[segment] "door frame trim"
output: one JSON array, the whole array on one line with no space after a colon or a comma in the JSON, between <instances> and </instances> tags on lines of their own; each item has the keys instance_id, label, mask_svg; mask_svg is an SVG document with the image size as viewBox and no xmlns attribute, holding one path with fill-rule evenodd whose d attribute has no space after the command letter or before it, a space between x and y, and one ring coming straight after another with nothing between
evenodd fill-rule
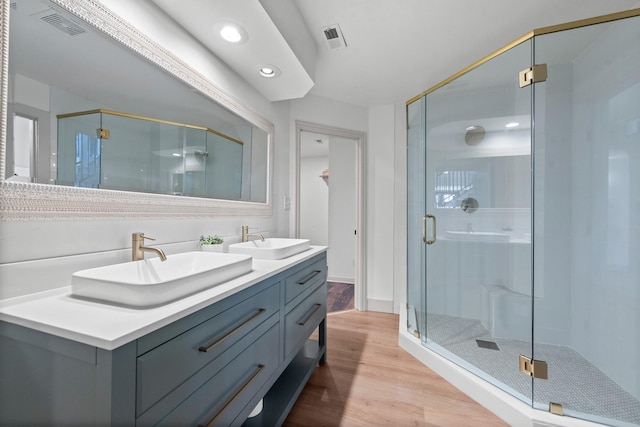
<instances>
[{"instance_id":1,"label":"door frame trim","mask_svg":"<svg viewBox=\"0 0 640 427\"><path fill-rule=\"evenodd\" d=\"M295 171L294 194L295 202L294 227L294 237L298 238L300 231L300 156L301 132L305 131L356 140L356 163L355 167L356 189L356 242L354 290L354 306L356 310L367 311L367 297L364 282L366 271L366 248L365 181L365 159L366 133L357 131L323 125L310 122L295 120L295 144L294 155Z\"/></svg>"}]
</instances>

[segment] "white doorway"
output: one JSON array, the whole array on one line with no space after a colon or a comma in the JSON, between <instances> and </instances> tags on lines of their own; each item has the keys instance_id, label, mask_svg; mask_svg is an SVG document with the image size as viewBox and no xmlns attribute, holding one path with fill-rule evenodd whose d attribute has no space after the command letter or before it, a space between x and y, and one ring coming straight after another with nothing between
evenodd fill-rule
<instances>
[{"instance_id":1,"label":"white doorway","mask_svg":"<svg viewBox=\"0 0 640 427\"><path fill-rule=\"evenodd\" d=\"M8 104L7 125L7 140L5 158L5 179L9 181L30 182L49 184L54 183L56 174L55 147L51 147L50 136L50 112L18 103Z\"/></svg>"},{"instance_id":2,"label":"white doorway","mask_svg":"<svg viewBox=\"0 0 640 427\"><path fill-rule=\"evenodd\" d=\"M33 182L35 178L35 152L37 144L38 125L37 119L17 114L13 117L13 155L14 176L7 178L11 181Z\"/></svg>"},{"instance_id":3,"label":"white doorway","mask_svg":"<svg viewBox=\"0 0 640 427\"><path fill-rule=\"evenodd\" d=\"M365 133L335 128L303 122L296 122L296 132L295 231L296 237L309 238L313 244L329 246L328 257L328 279L333 282L354 283L354 307L358 310L366 310L366 293L363 281L365 268L364 243L364 215L364 155Z\"/></svg>"}]
</instances>

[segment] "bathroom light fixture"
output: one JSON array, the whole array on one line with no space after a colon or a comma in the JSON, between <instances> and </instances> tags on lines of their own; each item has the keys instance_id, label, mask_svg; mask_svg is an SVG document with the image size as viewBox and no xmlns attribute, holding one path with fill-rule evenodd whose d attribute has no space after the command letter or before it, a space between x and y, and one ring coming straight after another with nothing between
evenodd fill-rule
<instances>
[{"instance_id":1,"label":"bathroom light fixture","mask_svg":"<svg viewBox=\"0 0 640 427\"><path fill-rule=\"evenodd\" d=\"M518 127L520 124L517 122L511 122L505 125L506 128L511 128Z\"/></svg>"},{"instance_id":2,"label":"bathroom light fixture","mask_svg":"<svg viewBox=\"0 0 640 427\"><path fill-rule=\"evenodd\" d=\"M227 42L234 44L242 44L248 40L248 34L246 30L240 25L236 23L228 22L218 22L213 25L213 29L215 33L219 34L222 39Z\"/></svg>"},{"instance_id":3,"label":"bathroom light fixture","mask_svg":"<svg viewBox=\"0 0 640 427\"><path fill-rule=\"evenodd\" d=\"M260 75L266 78L272 78L276 77L280 75L280 71L279 68L269 64L259 65L259 71Z\"/></svg>"},{"instance_id":4,"label":"bathroom light fixture","mask_svg":"<svg viewBox=\"0 0 640 427\"><path fill-rule=\"evenodd\" d=\"M266 77L272 77L275 75L275 71L271 68L267 67L264 67L260 69L261 76L262 75Z\"/></svg>"},{"instance_id":5,"label":"bathroom light fixture","mask_svg":"<svg viewBox=\"0 0 640 427\"><path fill-rule=\"evenodd\" d=\"M242 36L236 27L229 25L226 26L219 32L223 39L227 41L232 43L236 43L242 40Z\"/></svg>"}]
</instances>

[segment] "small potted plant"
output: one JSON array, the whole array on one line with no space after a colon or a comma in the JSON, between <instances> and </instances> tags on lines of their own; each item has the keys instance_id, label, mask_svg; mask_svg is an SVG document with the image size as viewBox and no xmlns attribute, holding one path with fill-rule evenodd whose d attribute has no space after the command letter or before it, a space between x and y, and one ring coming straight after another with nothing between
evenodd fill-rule
<instances>
[{"instance_id":1,"label":"small potted plant","mask_svg":"<svg viewBox=\"0 0 640 427\"><path fill-rule=\"evenodd\" d=\"M201 235L199 241L202 250L210 252L223 252L223 239L216 235L206 235L208 236Z\"/></svg>"}]
</instances>

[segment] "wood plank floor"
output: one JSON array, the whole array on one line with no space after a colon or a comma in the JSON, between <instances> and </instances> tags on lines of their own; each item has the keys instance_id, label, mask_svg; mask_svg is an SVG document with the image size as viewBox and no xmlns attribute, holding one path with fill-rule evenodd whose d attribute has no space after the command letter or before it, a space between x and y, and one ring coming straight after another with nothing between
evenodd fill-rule
<instances>
[{"instance_id":1,"label":"wood plank floor","mask_svg":"<svg viewBox=\"0 0 640 427\"><path fill-rule=\"evenodd\" d=\"M398 315L372 312L359 312L354 310L330 314L328 320L327 338L328 342L327 363L316 369L283 425L288 427L305 426L507 426L504 422L451 385L398 346Z\"/></svg>"}]
</instances>

